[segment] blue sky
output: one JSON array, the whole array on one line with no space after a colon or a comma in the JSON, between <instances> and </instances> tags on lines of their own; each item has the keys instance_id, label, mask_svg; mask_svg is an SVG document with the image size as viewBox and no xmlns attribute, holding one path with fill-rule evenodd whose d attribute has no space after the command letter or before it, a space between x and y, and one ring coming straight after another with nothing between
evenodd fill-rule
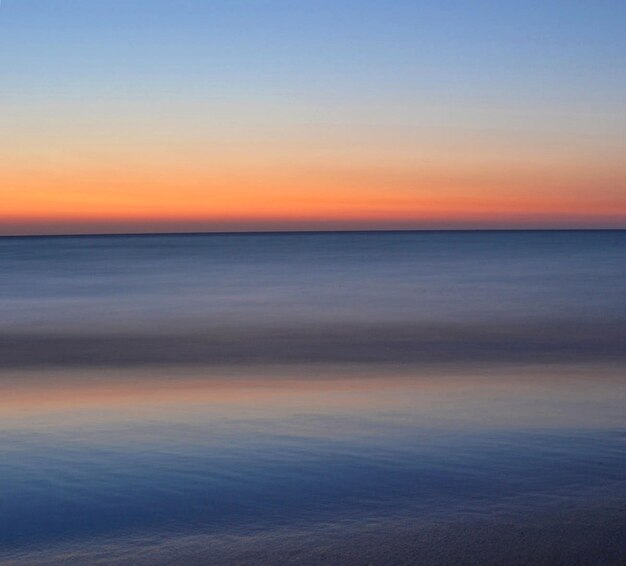
<instances>
[{"instance_id":1,"label":"blue sky","mask_svg":"<svg viewBox=\"0 0 626 566\"><path fill-rule=\"evenodd\" d=\"M504 163L511 163L512 185L525 192L537 187L551 195L545 209L554 212L564 193L582 198L562 203L565 215L570 205L581 214L586 199L605 216L611 208L622 215L625 170L621 163L624 146L626 94L626 4L622 2L533 2L286 1L114 0L4 0L0 15L0 120L6 133L3 143L5 163L15 169L3 183L5 194L25 196L10 214L22 222L28 214L27 203L37 199L32 187L41 185L47 170L73 166L61 153L74 155L78 169L86 162L85 150L106 152L112 168L125 168L135 155L142 155L135 168L162 161L159 151L196 158L196 170L205 162L222 163L224 146L241 149L241 168L247 168L254 152L266 155L277 176L282 161L301 164L301 177L308 177L313 162L341 162L359 178L366 176L369 164L378 159L392 173L379 189L380 196L395 191L394 178L412 168L416 212L422 192L432 201L427 179L436 178L441 195L454 201L465 178L490 168L503 178ZM446 161L454 173L449 195L438 171ZM479 195L493 190L494 207L514 207L500 201L495 181ZM77 184L74 191L86 195L102 190L86 182ZM284 192L300 191L295 171ZM26 169L30 167L41 173L35 180ZM67 201L68 211L76 209L77 203ZM279 182L268 177L264 187ZM110 148L117 148L117 166ZM135 189L146 194L138 180ZM213 190L207 178L207 196ZM234 187L233 199L242 198ZM320 192L333 190L321 184ZM228 191L226 180L219 191Z\"/></svg>"}]
</instances>

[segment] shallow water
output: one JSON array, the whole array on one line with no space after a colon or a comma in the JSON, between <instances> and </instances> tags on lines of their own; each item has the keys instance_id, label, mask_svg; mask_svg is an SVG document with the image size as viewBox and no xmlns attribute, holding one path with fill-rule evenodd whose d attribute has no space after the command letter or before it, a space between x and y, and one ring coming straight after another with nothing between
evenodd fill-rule
<instances>
[{"instance_id":1,"label":"shallow water","mask_svg":"<svg viewBox=\"0 0 626 566\"><path fill-rule=\"evenodd\" d=\"M0 239L0 479L0 562L10 564L336 563L425 564L621 563L626 532L626 232L312 234Z\"/></svg>"}]
</instances>

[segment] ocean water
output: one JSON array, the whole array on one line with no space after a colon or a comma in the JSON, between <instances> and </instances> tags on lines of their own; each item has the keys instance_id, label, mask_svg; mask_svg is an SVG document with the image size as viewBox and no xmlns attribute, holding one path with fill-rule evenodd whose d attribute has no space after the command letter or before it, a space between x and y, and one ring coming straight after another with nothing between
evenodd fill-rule
<instances>
[{"instance_id":1,"label":"ocean water","mask_svg":"<svg viewBox=\"0 0 626 566\"><path fill-rule=\"evenodd\" d=\"M626 231L308 233L0 238L0 564L624 564L626 554Z\"/></svg>"}]
</instances>

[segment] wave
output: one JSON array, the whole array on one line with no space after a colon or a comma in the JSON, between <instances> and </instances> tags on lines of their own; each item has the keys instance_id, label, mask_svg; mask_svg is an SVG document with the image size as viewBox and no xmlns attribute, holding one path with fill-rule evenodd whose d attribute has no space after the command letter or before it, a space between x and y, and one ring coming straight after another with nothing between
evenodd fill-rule
<instances>
[{"instance_id":1,"label":"wave","mask_svg":"<svg viewBox=\"0 0 626 566\"><path fill-rule=\"evenodd\" d=\"M275 365L305 363L387 363L410 364L464 363L471 362L498 363L626 362L626 318L600 321L576 319L522 322L444 323L400 323L386 322L288 325L214 326L198 330L159 331L123 330L116 332L11 333L6 331L0 334L0 368L21 368L159 365Z\"/></svg>"}]
</instances>

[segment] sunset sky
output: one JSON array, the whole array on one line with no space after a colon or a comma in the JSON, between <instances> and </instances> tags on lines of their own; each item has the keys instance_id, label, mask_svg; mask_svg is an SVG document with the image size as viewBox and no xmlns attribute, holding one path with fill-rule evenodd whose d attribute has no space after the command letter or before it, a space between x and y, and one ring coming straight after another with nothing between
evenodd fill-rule
<instances>
[{"instance_id":1,"label":"sunset sky","mask_svg":"<svg viewBox=\"0 0 626 566\"><path fill-rule=\"evenodd\" d=\"M626 3L621 0L566 1L244 0L2 0L0 22L0 234L242 230L579 227L626 227Z\"/></svg>"}]
</instances>

